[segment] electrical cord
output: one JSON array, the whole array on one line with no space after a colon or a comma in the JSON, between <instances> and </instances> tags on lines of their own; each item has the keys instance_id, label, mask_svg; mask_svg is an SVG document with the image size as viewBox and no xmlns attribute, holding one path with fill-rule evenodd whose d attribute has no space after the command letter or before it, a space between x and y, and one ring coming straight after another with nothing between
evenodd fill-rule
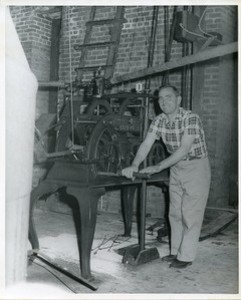
<instances>
[{"instance_id":1,"label":"electrical cord","mask_svg":"<svg viewBox=\"0 0 241 300\"><path fill-rule=\"evenodd\" d=\"M109 238L104 237L103 239L98 246L92 249L92 250L95 255L100 250L108 249L109 252L114 246L116 244L120 245L121 244L129 240L131 238L129 237L126 239L122 241L117 241L117 239L121 236L119 235L115 235ZM106 243L110 242L111 240L112 242L110 246L107 246L103 247Z\"/></svg>"},{"instance_id":2,"label":"electrical cord","mask_svg":"<svg viewBox=\"0 0 241 300\"><path fill-rule=\"evenodd\" d=\"M203 38L206 38L207 40L207 38L200 34L198 34L189 30L184 27L182 23L179 23L179 25L182 29L190 34Z\"/></svg>"},{"instance_id":3,"label":"electrical cord","mask_svg":"<svg viewBox=\"0 0 241 300\"><path fill-rule=\"evenodd\" d=\"M186 29L182 23L179 23L179 25L182 29L190 34L203 38L207 39L209 38L205 37L208 36L214 38L217 36L208 33L204 31L201 27L201 23L204 16L206 12L207 8L208 7L206 7L201 16L198 23L198 27L200 31L204 34L207 36L205 36L202 35L189 30L187 28Z\"/></svg>"},{"instance_id":4,"label":"electrical cord","mask_svg":"<svg viewBox=\"0 0 241 300\"><path fill-rule=\"evenodd\" d=\"M207 8L208 7L206 7L203 12L199 20L198 26L200 31L206 35L210 37L215 37L217 36L208 33L204 31L201 27L201 23L204 16L206 12Z\"/></svg>"}]
</instances>

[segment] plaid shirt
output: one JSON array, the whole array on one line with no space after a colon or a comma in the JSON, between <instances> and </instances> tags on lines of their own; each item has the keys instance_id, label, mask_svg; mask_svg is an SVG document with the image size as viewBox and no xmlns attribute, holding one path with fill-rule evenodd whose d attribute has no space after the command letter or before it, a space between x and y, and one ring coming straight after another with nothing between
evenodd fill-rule
<instances>
[{"instance_id":1,"label":"plaid shirt","mask_svg":"<svg viewBox=\"0 0 241 300\"><path fill-rule=\"evenodd\" d=\"M167 116L163 113L159 115L153 120L151 124L148 132L154 134L157 140L161 138L166 146L167 150L170 154L174 153L181 145L181 141L182 137L185 133L189 135L195 136L194 141L188 154L183 160L189 159L202 158L207 157L208 154L205 140L205 136L203 128L202 123L198 115L189 111L179 108L178 113L175 118L174 122L171 124Z\"/></svg>"}]
</instances>

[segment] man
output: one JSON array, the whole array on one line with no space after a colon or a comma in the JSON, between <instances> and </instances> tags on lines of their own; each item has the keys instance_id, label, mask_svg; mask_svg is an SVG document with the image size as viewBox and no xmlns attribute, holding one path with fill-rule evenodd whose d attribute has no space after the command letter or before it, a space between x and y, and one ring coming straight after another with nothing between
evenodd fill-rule
<instances>
[{"instance_id":1,"label":"man","mask_svg":"<svg viewBox=\"0 0 241 300\"><path fill-rule=\"evenodd\" d=\"M170 156L156 165L145 168L140 171L142 173L154 174L170 167L170 178L169 191L170 195L169 214L169 218L171 229L171 253L161 259L170 263L170 267L179 268L184 268L191 264L195 258L199 238L203 220L205 208L209 192L211 175L206 144L205 137L201 121L198 115L184 109L180 107L181 97L177 89L173 86L162 86L159 90L159 105L163 112L153 120L146 136L139 148L131 166L122 170L122 175L133 179L133 173L138 171L139 166L147 156L155 140L162 138L166 146Z\"/></svg>"}]
</instances>

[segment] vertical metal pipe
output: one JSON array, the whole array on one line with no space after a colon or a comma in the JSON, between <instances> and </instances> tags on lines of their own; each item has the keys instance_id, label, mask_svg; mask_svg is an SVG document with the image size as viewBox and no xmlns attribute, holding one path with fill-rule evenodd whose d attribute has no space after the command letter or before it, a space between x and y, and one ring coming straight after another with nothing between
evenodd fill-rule
<instances>
[{"instance_id":1,"label":"vertical metal pipe","mask_svg":"<svg viewBox=\"0 0 241 300\"><path fill-rule=\"evenodd\" d=\"M165 48L165 57L164 61L166 62L169 61L170 57L169 48L169 8L168 6L164 6L164 32Z\"/></svg>"},{"instance_id":2,"label":"vertical metal pipe","mask_svg":"<svg viewBox=\"0 0 241 300\"><path fill-rule=\"evenodd\" d=\"M140 206L140 223L141 221L140 228L140 251L145 249L145 237L146 217L146 200L147 192L146 179L142 179L141 193ZM146 135L148 130L149 112L149 99L148 95L145 99L145 111L144 122L143 139L144 139ZM143 163L144 168L147 167L147 159L145 159Z\"/></svg>"},{"instance_id":3,"label":"vertical metal pipe","mask_svg":"<svg viewBox=\"0 0 241 300\"><path fill-rule=\"evenodd\" d=\"M141 194L140 211L141 215L140 218L141 222L140 229L140 250L144 250L145 248L145 240L146 208L146 198L147 192L146 181L144 178L142 181ZM151 67L153 64L154 55L155 47L156 33L158 21L159 6L154 6L153 9L152 24L151 33L151 37L148 52L148 56L147 67ZM149 95L145 98L145 104L144 102L145 110L144 122L143 139L144 139L147 133L149 124ZM150 86L151 78L147 78L145 82L145 90L147 91L148 95L150 91ZM143 163L144 168L147 167L147 160L145 159Z\"/></svg>"},{"instance_id":4,"label":"vertical metal pipe","mask_svg":"<svg viewBox=\"0 0 241 300\"><path fill-rule=\"evenodd\" d=\"M5 248L5 268L5 278L7 286L25 279L27 267L28 224L29 218L29 203L32 180L33 150L34 134L35 107L37 87L37 81L30 69L20 42L8 9L6 9L6 53L5 57L6 75L5 89L6 95L6 194L5 213L6 217L5 228L6 239Z\"/></svg>"},{"instance_id":5,"label":"vertical metal pipe","mask_svg":"<svg viewBox=\"0 0 241 300\"><path fill-rule=\"evenodd\" d=\"M177 19L176 14L177 8L175 5L173 8L173 17L171 26L170 31L169 38L168 36L169 24L169 7L164 7L164 18L165 32L164 30L165 36L165 60L163 61L167 62L170 61L171 57L172 44L173 42L176 24ZM168 71L164 73L162 80L162 85L168 84L169 82L169 69Z\"/></svg>"},{"instance_id":6,"label":"vertical metal pipe","mask_svg":"<svg viewBox=\"0 0 241 300\"><path fill-rule=\"evenodd\" d=\"M154 55L155 49L156 33L158 21L159 6L154 6L153 8L153 12L151 30L151 34L149 47L148 52L147 67L151 67L153 64ZM150 83L151 79L149 78L147 78L145 82L145 90L149 91L150 87Z\"/></svg>"},{"instance_id":7,"label":"vertical metal pipe","mask_svg":"<svg viewBox=\"0 0 241 300\"><path fill-rule=\"evenodd\" d=\"M182 93L181 91L183 101L182 104L182 105L185 109L189 109L190 107L188 95L188 76L189 66L187 65L183 67L182 72ZM188 55L189 51L189 47L188 43L183 43L183 57Z\"/></svg>"},{"instance_id":8,"label":"vertical metal pipe","mask_svg":"<svg viewBox=\"0 0 241 300\"><path fill-rule=\"evenodd\" d=\"M146 180L144 179L142 180L141 193L141 201L140 205L141 219L140 236L140 251L144 250L145 248L145 236L146 218L146 201L147 191Z\"/></svg>"}]
</instances>

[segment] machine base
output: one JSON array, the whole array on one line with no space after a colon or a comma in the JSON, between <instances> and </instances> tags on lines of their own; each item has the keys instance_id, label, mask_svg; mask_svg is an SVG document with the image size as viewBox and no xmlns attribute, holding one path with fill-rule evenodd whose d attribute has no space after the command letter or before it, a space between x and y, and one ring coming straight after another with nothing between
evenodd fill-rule
<instances>
[{"instance_id":1,"label":"machine base","mask_svg":"<svg viewBox=\"0 0 241 300\"><path fill-rule=\"evenodd\" d=\"M118 251L118 253L123 255L122 263L133 265L135 266L150 262L153 260L160 258L159 253L156 247L140 250L140 245L133 245L124 249L120 249L120 251Z\"/></svg>"}]
</instances>

